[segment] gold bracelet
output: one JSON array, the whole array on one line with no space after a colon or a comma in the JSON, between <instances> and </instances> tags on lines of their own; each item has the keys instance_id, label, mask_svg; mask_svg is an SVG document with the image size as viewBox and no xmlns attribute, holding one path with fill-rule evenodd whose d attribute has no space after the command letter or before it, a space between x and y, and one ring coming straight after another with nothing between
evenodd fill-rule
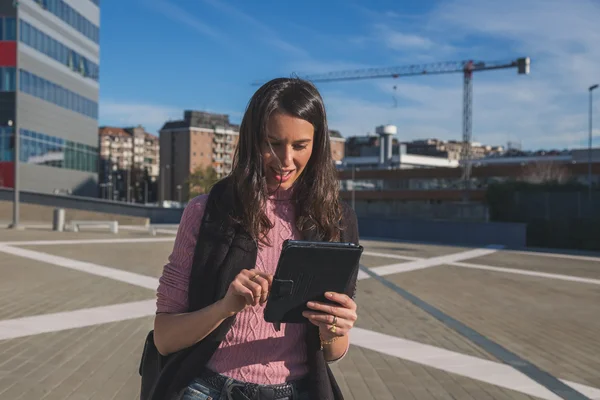
<instances>
[{"instance_id":1,"label":"gold bracelet","mask_svg":"<svg viewBox=\"0 0 600 400\"><path fill-rule=\"evenodd\" d=\"M321 350L323 350L323 346L325 345L329 345L333 343L340 338L338 337L340 336L336 336L329 340L323 340L320 332L319 331L319 335L321 346Z\"/></svg>"}]
</instances>

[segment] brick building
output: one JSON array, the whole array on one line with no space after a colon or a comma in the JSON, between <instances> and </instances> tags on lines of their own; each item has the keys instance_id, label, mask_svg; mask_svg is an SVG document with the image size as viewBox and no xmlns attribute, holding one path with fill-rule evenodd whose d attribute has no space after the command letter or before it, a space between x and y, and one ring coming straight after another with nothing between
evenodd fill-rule
<instances>
[{"instance_id":1,"label":"brick building","mask_svg":"<svg viewBox=\"0 0 600 400\"><path fill-rule=\"evenodd\" d=\"M188 200L189 192L186 182L191 173L198 168L212 167L220 178L231 172L235 150L237 146L239 135L239 125L231 123L228 115L211 113L199 111L185 110L183 120L166 122L160 131L160 137L159 200ZM345 140L338 131L330 130L332 158L337 162L343 161L345 151Z\"/></svg>"},{"instance_id":2,"label":"brick building","mask_svg":"<svg viewBox=\"0 0 600 400\"><path fill-rule=\"evenodd\" d=\"M159 200L184 200L188 198L189 192L186 182L190 174L198 168L213 167L219 176L225 176L231 171L234 152L237 145L239 134L239 125L230 123L228 115L211 113L199 111L185 110L183 120L171 121L164 124L160 131L160 159Z\"/></svg>"}]
</instances>

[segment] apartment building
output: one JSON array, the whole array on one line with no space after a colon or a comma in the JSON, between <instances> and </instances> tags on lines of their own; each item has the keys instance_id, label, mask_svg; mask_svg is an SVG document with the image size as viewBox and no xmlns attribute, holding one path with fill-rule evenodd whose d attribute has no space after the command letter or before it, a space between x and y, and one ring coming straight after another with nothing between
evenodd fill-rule
<instances>
[{"instance_id":1,"label":"apartment building","mask_svg":"<svg viewBox=\"0 0 600 400\"><path fill-rule=\"evenodd\" d=\"M16 1L2 0L0 4L0 148L0 169L3 186L13 187L15 128L19 131L20 185L22 189L49 193L60 192L88 196L96 196L98 175L98 145L97 132L99 80L99 43L100 9L98 0L22 0Z\"/></svg>"},{"instance_id":2,"label":"apartment building","mask_svg":"<svg viewBox=\"0 0 600 400\"><path fill-rule=\"evenodd\" d=\"M99 176L100 197L115 200L144 203L157 201L157 183L159 175L159 138L146 132L142 126L124 128L116 127L99 127L98 134L100 153Z\"/></svg>"},{"instance_id":3,"label":"apartment building","mask_svg":"<svg viewBox=\"0 0 600 400\"><path fill-rule=\"evenodd\" d=\"M462 146L463 142L450 140L451 141L445 141L438 139L425 139L423 140L415 140L410 142L406 142L407 153L412 154L447 158L450 160L461 160ZM492 146L486 145L476 142L471 142L471 159L478 159L492 155L504 153L504 148L501 146Z\"/></svg>"},{"instance_id":4,"label":"apartment building","mask_svg":"<svg viewBox=\"0 0 600 400\"><path fill-rule=\"evenodd\" d=\"M462 142L458 141L446 141L433 138L401 142L396 138L392 138L392 144L393 154L400 154L405 147L405 154L441 158L453 161L461 160ZM345 145L345 155L348 157L371 157L375 156L379 153L381 140L379 136L373 135L368 135L364 136L355 136L347 139ZM505 149L501 146L491 146L473 142L471 148L472 159L478 159L493 155L502 154Z\"/></svg>"},{"instance_id":5,"label":"apartment building","mask_svg":"<svg viewBox=\"0 0 600 400\"><path fill-rule=\"evenodd\" d=\"M213 167L219 176L225 176L231 172L233 162L233 158L239 135L239 126L231 123L228 115L189 110L185 110L183 120L166 122L160 131L160 163L159 200L171 200L188 199L189 191L186 182L190 174L199 167Z\"/></svg>"},{"instance_id":6,"label":"apartment building","mask_svg":"<svg viewBox=\"0 0 600 400\"><path fill-rule=\"evenodd\" d=\"M213 167L219 177L225 176L231 172L235 150L237 146L239 135L239 125L232 124L227 114L217 114L199 111L185 110L183 120L172 121L166 122L160 131L160 162L159 199L176 201L185 200L189 197L189 189L186 184L189 175L198 168ZM345 140L338 131L330 130L332 157L338 164L343 160L345 152Z\"/></svg>"}]
</instances>

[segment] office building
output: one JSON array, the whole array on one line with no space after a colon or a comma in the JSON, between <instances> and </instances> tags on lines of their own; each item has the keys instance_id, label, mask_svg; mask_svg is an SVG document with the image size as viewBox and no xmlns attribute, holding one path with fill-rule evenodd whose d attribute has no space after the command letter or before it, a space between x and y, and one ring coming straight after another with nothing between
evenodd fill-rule
<instances>
[{"instance_id":1,"label":"office building","mask_svg":"<svg viewBox=\"0 0 600 400\"><path fill-rule=\"evenodd\" d=\"M98 195L98 142L99 42L100 9L99 0L28 0L10 1L0 1L0 69L2 83L0 89L0 165L3 186L13 186L12 173L14 166L14 133L15 125L19 130L20 142L20 189L51 193L71 193L75 195L94 196Z\"/></svg>"},{"instance_id":2,"label":"office building","mask_svg":"<svg viewBox=\"0 0 600 400\"><path fill-rule=\"evenodd\" d=\"M157 182L159 174L159 138L146 132L142 126L128 128L112 127L100 127L98 131L100 152L99 177L100 197L112 200L145 203L157 201Z\"/></svg>"}]
</instances>

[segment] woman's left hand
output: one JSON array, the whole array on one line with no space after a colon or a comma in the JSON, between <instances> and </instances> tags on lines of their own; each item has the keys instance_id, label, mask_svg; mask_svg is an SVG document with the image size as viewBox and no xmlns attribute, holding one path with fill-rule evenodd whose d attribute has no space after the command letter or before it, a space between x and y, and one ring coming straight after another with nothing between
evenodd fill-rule
<instances>
[{"instance_id":1,"label":"woman's left hand","mask_svg":"<svg viewBox=\"0 0 600 400\"><path fill-rule=\"evenodd\" d=\"M357 305L351 298L344 294L327 292L325 297L339 305L316 302L308 302L307 307L314 311L304 311L303 314L310 322L319 327L322 339L327 340L347 335L354 325L357 319Z\"/></svg>"}]
</instances>

